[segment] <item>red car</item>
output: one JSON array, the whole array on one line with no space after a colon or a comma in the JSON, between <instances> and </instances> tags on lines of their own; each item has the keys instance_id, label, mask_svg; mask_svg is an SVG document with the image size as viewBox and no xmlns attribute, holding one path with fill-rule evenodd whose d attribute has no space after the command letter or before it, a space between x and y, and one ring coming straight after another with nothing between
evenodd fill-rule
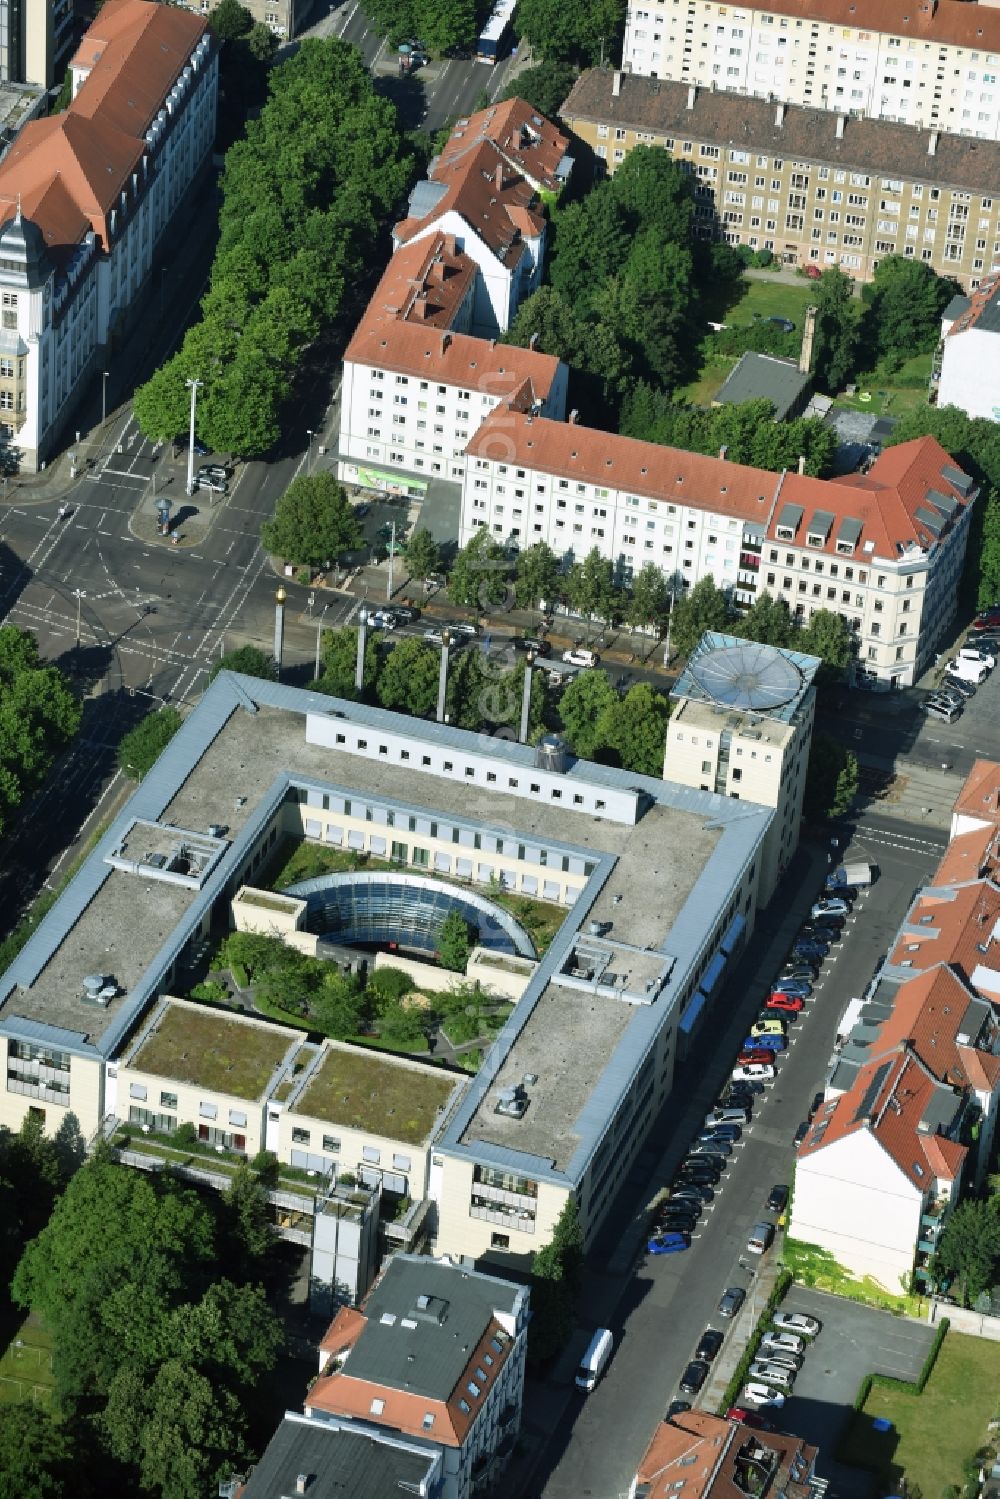
<instances>
[{"instance_id":1,"label":"red car","mask_svg":"<svg viewBox=\"0 0 1000 1499\"><path fill-rule=\"evenodd\" d=\"M775 1051L765 1048L748 1048L740 1051L737 1060L737 1065L741 1066L756 1062L767 1064L773 1066L775 1062Z\"/></svg>"},{"instance_id":2,"label":"red car","mask_svg":"<svg viewBox=\"0 0 1000 1499\"><path fill-rule=\"evenodd\" d=\"M769 1431L773 1430L773 1424L756 1412L737 1406L733 1406L727 1412L727 1418L734 1421L738 1421L751 1428Z\"/></svg>"},{"instance_id":3,"label":"red car","mask_svg":"<svg viewBox=\"0 0 1000 1499\"><path fill-rule=\"evenodd\" d=\"M765 1002L765 1009L775 1011L782 1011L790 1013L799 1013L804 1007L804 1000L800 997L788 995L781 992L772 992Z\"/></svg>"}]
</instances>

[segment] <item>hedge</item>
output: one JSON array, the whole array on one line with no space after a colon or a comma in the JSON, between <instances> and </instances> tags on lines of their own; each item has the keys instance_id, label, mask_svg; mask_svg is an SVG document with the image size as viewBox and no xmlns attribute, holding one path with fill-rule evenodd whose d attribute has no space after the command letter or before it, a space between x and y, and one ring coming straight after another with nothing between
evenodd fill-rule
<instances>
[{"instance_id":1,"label":"hedge","mask_svg":"<svg viewBox=\"0 0 1000 1499\"><path fill-rule=\"evenodd\" d=\"M778 1275L771 1293L751 1334L746 1349L734 1371L720 1405L720 1412L724 1414L735 1403L741 1388L746 1381L750 1365L754 1361L760 1340L774 1312L784 1298L794 1278L791 1270L783 1268Z\"/></svg>"},{"instance_id":2,"label":"hedge","mask_svg":"<svg viewBox=\"0 0 1000 1499\"><path fill-rule=\"evenodd\" d=\"M945 1316L939 1322L931 1345L917 1379L911 1382L875 1373L866 1374L861 1381L853 1402L853 1412L861 1414L873 1388L882 1388L909 1395L917 1396L922 1393L931 1375L950 1325L950 1320ZM866 1471L879 1471L844 1455L850 1450L852 1425L848 1424L844 1428L835 1451L837 1461L848 1461Z\"/></svg>"}]
</instances>

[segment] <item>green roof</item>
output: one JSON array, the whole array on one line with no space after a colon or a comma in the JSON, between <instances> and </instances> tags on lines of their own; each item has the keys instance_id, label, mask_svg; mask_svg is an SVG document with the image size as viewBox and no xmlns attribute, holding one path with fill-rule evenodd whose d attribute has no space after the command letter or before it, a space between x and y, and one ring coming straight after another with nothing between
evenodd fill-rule
<instances>
[{"instance_id":1,"label":"green roof","mask_svg":"<svg viewBox=\"0 0 1000 1499\"><path fill-rule=\"evenodd\" d=\"M351 1128L416 1144L425 1140L459 1079L419 1065L395 1062L361 1048L332 1048L294 1108L294 1112Z\"/></svg>"},{"instance_id":2,"label":"green roof","mask_svg":"<svg viewBox=\"0 0 1000 1499\"><path fill-rule=\"evenodd\" d=\"M164 1010L138 1051L131 1057L129 1066L171 1080L255 1101L263 1095L270 1078L297 1037L274 1029L265 1029L212 1009L191 1009L172 1004Z\"/></svg>"}]
</instances>

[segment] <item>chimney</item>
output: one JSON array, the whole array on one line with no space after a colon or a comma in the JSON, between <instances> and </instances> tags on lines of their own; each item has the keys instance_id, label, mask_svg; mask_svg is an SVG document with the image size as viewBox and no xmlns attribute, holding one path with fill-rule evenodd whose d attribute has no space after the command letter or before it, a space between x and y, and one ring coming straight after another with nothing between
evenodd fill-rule
<instances>
[{"instance_id":1,"label":"chimney","mask_svg":"<svg viewBox=\"0 0 1000 1499\"><path fill-rule=\"evenodd\" d=\"M817 306L810 306L806 309L803 325L803 334L798 365L799 372L806 375L810 373L812 360L818 311Z\"/></svg>"},{"instance_id":2,"label":"chimney","mask_svg":"<svg viewBox=\"0 0 1000 1499\"><path fill-rule=\"evenodd\" d=\"M615 70L613 74L612 85L612 97L616 98L620 96L621 88L621 81L622 75L620 70Z\"/></svg>"},{"instance_id":3,"label":"chimney","mask_svg":"<svg viewBox=\"0 0 1000 1499\"><path fill-rule=\"evenodd\" d=\"M501 160L497 165L495 180L497 191L502 191L504 182L503 171L503 164Z\"/></svg>"},{"instance_id":4,"label":"chimney","mask_svg":"<svg viewBox=\"0 0 1000 1499\"><path fill-rule=\"evenodd\" d=\"M939 137L939 132L933 130L928 137L928 155L932 156L936 155Z\"/></svg>"},{"instance_id":5,"label":"chimney","mask_svg":"<svg viewBox=\"0 0 1000 1499\"><path fill-rule=\"evenodd\" d=\"M693 110L697 96L697 86L693 84L689 86L687 96L687 110Z\"/></svg>"},{"instance_id":6,"label":"chimney","mask_svg":"<svg viewBox=\"0 0 1000 1499\"><path fill-rule=\"evenodd\" d=\"M799 455L797 471L800 476L804 475L806 462L805 455Z\"/></svg>"},{"instance_id":7,"label":"chimney","mask_svg":"<svg viewBox=\"0 0 1000 1499\"><path fill-rule=\"evenodd\" d=\"M568 423L572 425L578 424L579 418L579 414L578 409L574 408L570 413L568 419Z\"/></svg>"},{"instance_id":8,"label":"chimney","mask_svg":"<svg viewBox=\"0 0 1000 1499\"><path fill-rule=\"evenodd\" d=\"M451 344L452 340L451 334L446 331L442 333L441 344L441 354L443 355Z\"/></svg>"},{"instance_id":9,"label":"chimney","mask_svg":"<svg viewBox=\"0 0 1000 1499\"><path fill-rule=\"evenodd\" d=\"M728 450L727 445L723 444L719 449L718 456L720 460L725 460L727 455Z\"/></svg>"},{"instance_id":10,"label":"chimney","mask_svg":"<svg viewBox=\"0 0 1000 1499\"><path fill-rule=\"evenodd\" d=\"M838 115L836 125L836 138L841 140L844 136L846 118L844 115Z\"/></svg>"},{"instance_id":11,"label":"chimney","mask_svg":"<svg viewBox=\"0 0 1000 1499\"><path fill-rule=\"evenodd\" d=\"M495 337L491 337L489 341L490 350L494 350L496 347L497 341Z\"/></svg>"},{"instance_id":12,"label":"chimney","mask_svg":"<svg viewBox=\"0 0 1000 1499\"><path fill-rule=\"evenodd\" d=\"M775 127L779 128L783 125L786 107L784 102L778 102L776 106L775 117Z\"/></svg>"}]
</instances>

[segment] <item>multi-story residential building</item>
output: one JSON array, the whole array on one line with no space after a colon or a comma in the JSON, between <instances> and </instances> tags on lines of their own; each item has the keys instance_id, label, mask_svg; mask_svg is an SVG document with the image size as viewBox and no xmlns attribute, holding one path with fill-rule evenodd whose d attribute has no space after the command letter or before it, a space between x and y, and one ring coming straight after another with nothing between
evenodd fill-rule
<instances>
[{"instance_id":1,"label":"multi-story residential building","mask_svg":"<svg viewBox=\"0 0 1000 1499\"><path fill-rule=\"evenodd\" d=\"M763 1431L704 1411L685 1410L658 1425L630 1487L628 1499L667 1499L683 1490L686 1499L766 1499L770 1495L785 1495L789 1499L809 1499L820 1490L814 1487L817 1448L805 1444L800 1438L776 1431Z\"/></svg>"},{"instance_id":2,"label":"multi-story residential building","mask_svg":"<svg viewBox=\"0 0 1000 1499\"><path fill-rule=\"evenodd\" d=\"M245 7L251 15L255 23L266 25L281 42L297 35L306 26L311 23L315 0L245 0ZM210 17L219 0L175 0L180 4L202 16Z\"/></svg>"},{"instance_id":3,"label":"multi-story residential building","mask_svg":"<svg viewBox=\"0 0 1000 1499\"><path fill-rule=\"evenodd\" d=\"M925 438L886 450L867 472L828 482L795 473L777 474L500 407L487 418L468 444L460 539L464 545L483 525L516 548L544 540L567 566L596 547L626 584L644 563L654 563L680 587L710 576L744 606L765 590L785 599L794 616L807 621L820 608L841 613L855 629L861 678L877 688L910 685L933 653L953 617L976 487L934 439Z\"/></svg>"},{"instance_id":4,"label":"multi-story residential building","mask_svg":"<svg viewBox=\"0 0 1000 1499\"><path fill-rule=\"evenodd\" d=\"M776 808L763 845L759 893L760 904L767 903L798 845L806 776L815 717L814 677L820 663L817 658L706 631L669 696L675 705L668 724L664 770L666 778L729 797Z\"/></svg>"},{"instance_id":5,"label":"multi-story residential building","mask_svg":"<svg viewBox=\"0 0 1000 1499\"><path fill-rule=\"evenodd\" d=\"M387 1432L442 1457L441 1499L462 1499L491 1487L502 1473L514 1447L521 1420L529 1306L529 1288L444 1261L400 1254L393 1257L361 1310L342 1308L321 1343L321 1374L308 1393L305 1414L320 1423L330 1415L362 1431Z\"/></svg>"},{"instance_id":6,"label":"multi-story residential building","mask_svg":"<svg viewBox=\"0 0 1000 1499\"><path fill-rule=\"evenodd\" d=\"M572 1195L590 1244L672 1088L678 1039L690 1013L704 1013L706 974L714 996L755 923L763 841L775 813L767 806L574 759L560 742L529 745L481 736L285 686L222 672L0 980L0 1047L6 1058L7 1091L0 1093L0 1122L16 1129L31 1109L53 1133L71 1108L89 1139L111 1115L136 1132L183 1120L204 1133L201 1149L247 1152L259 1141L304 1171L344 1171L413 1196L439 1252L525 1267ZM462 1098L451 1099L452 1079L412 1061L383 1076L386 1059L296 1040L286 1029L229 1018L214 1044L200 1012L160 1002L190 987L191 965L210 935L228 926L288 837L366 855L365 868L292 885L272 905L276 923L298 901L307 907L296 941L310 937L318 953L357 945L427 955L449 910L462 912L491 952L538 960L520 999ZM562 924L542 954L518 919L490 897L497 883L558 913ZM399 1099L372 1115L372 1090Z\"/></svg>"},{"instance_id":7,"label":"multi-story residential building","mask_svg":"<svg viewBox=\"0 0 1000 1499\"><path fill-rule=\"evenodd\" d=\"M355 1421L315 1420L289 1410L246 1480L237 1486L234 1499L273 1499L277 1496L304 1496L309 1499L377 1499L398 1494L412 1495L419 1499L443 1499L443 1452Z\"/></svg>"},{"instance_id":8,"label":"multi-story residential building","mask_svg":"<svg viewBox=\"0 0 1000 1499\"><path fill-rule=\"evenodd\" d=\"M457 248L455 236L438 232L401 247L394 254L344 355L338 470L341 479L364 486L421 496L433 478L460 482L465 472L465 447L480 423L503 400L522 410L538 410L559 420L565 416L568 370L559 359L536 351L472 336L469 332L479 277L476 262Z\"/></svg>"},{"instance_id":9,"label":"multi-story residential building","mask_svg":"<svg viewBox=\"0 0 1000 1499\"><path fill-rule=\"evenodd\" d=\"M942 336L935 361L934 374L937 405L955 405L971 417L1000 421L1000 270L995 270L967 297L956 296L945 310L942 319Z\"/></svg>"},{"instance_id":10,"label":"multi-story residential building","mask_svg":"<svg viewBox=\"0 0 1000 1499\"><path fill-rule=\"evenodd\" d=\"M48 90L58 81L74 39L75 10L72 0L0 0L0 83L26 83Z\"/></svg>"},{"instance_id":11,"label":"multi-story residential building","mask_svg":"<svg viewBox=\"0 0 1000 1499\"><path fill-rule=\"evenodd\" d=\"M951 0L894 0L876 10L848 0L783 0L735 5L712 0L629 0L623 58L625 71L812 106L844 114L853 113L986 139L1000 139L1000 15L987 5Z\"/></svg>"},{"instance_id":12,"label":"multi-story residential building","mask_svg":"<svg viewBox=\"0 0 1000 1499\"><path fill-rule=\"evenodd\" d=\"M395 247L435 234L451 235L458 249L477 265L471 313L471 332L487 337L506 331L520 303L542 283L547 226L541 196L554 197L569 176L572 163L566 152L568 139L520 99L483 109L457 122L442 152L431 163L428 177L411 191L408 216L394 227Z\"/></svg>"},{"instance_id":13,"label":"multi-story residential building","mask_svg":"<svg viewBox=\"0 0 1000 1499\"><path fill-rule=\"evenodd\" d=\"M73 100L64 113L26 125L0 166L0 210L5 220L0 239L0 432L18 446L24 468L32 470L52 452L87 382L134 319L146 279L168 229L176 232L178 213L189 188L209 158L215 127L218 59L203 21L180 9L143 0L108 0L72 58Z\"/></svg>"},{"instance_id":14,"label":"multi-story residential building","mask_svg":"<svg viewBox=\"0 0 1000 1499\"><path fill-rule=\"evenodd\" d=\"M691 173L695 187L695 233L771 251L786 264L839 266L856 278L870 280L881 258L892 253L919 260L971 289L1000 261L1000 144L988 139L972 145L949 125L925 131L913 126L740 95L720 83L719 90L593 70L578 79L561 110L568 128L588 144L612 174L635 145L660 146ZM991 24L1000 26L1000 12L986 12Z\"/></svg>"}]
</instances>

